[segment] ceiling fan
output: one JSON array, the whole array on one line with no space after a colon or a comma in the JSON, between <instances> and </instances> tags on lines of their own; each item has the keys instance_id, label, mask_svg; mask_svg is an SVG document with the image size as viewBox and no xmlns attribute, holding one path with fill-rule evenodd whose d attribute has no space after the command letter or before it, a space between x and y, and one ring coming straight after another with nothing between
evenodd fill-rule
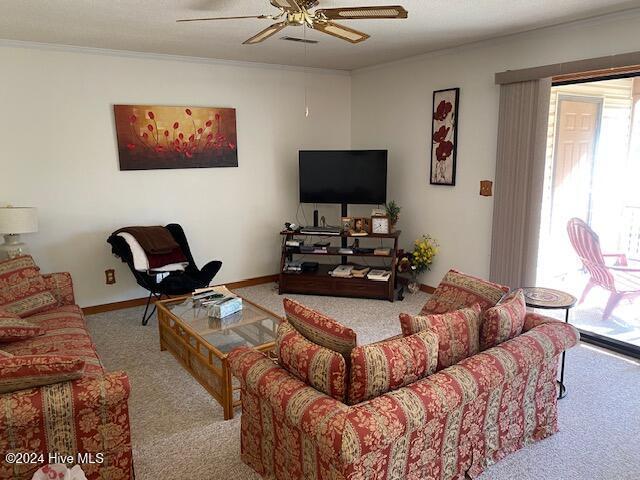
<instances>
[{"instance_id":1,"label":"ceiling fan","mask_svg":"<svg viewBox=\"0 0 640 480\"><path fill-rule=\"evenodd\" d=\"M201 18L177 20L177 22L184 22L241 19L255 18L259 19L282 20L268 27L244 42L244 44L259 44L288 26L300 26L304 25L311 28L355 44L366 40L371 36L367 34L334 22L333 20L350 19L403 19L408 17L408 12L401 6L344 7L340 8L318 9L313 12L308 11L319 5L319 0L269 0L272 5L280 10L279 14L271 15Z\"/></svg>"}]
</instances>

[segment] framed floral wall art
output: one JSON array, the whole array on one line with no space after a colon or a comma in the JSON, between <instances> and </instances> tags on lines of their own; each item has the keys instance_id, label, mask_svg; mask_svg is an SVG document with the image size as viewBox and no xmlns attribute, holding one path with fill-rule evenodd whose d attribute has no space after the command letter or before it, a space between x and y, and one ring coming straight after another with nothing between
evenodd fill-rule
<instances>
[{"instance_id":1,"label":"framed floral wall art","mask_svg":"<svg viewBox=\"0 0 640 480\"><path fill-rule=\"evenodd\" d=\"M432 133L431 145L430 184L455 186L456 177L456 165L458 122L459 88L433 91Z\"/></svg>"},{"instance_id":2,"label":"framed floral wall art","mask_svg":"<svg viewBox=\"0 0 640 480\"><path fill-rule=\"evenodd\" d=\"M236 122L236 111L232 108L135 105L114 105L115 118L120 166L120 170L174 169L189 168L238 167L238 161Z\"/></svg>"}]
</instances>

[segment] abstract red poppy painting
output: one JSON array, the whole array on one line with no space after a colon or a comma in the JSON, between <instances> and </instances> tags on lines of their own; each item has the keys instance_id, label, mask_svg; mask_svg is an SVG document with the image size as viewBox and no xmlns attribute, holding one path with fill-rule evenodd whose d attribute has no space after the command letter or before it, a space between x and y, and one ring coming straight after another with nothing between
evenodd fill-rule
<instances>
[{"instance_id":1,"label":"abstract red poppy painting","mask_svg":"<svg viewBox=\"0 0 640 480\"><path fill-rule=\"evenodd\" d=\"M459 88L434 91L433 98L431 149L430 184L454 186L456 177L456 161L457 147Z\"/></svg>"},{"instance_id":2,"label":"abstract red poppy painting","mask_svg":"<svg viewBox=\"0 0 640 480\"><path fill-rule=\"evenodd\" d=\"M120 166L120 170L174 169L189 168L238 167L236 120L236 111L232 108L134 105L114 105L114 109Z\"/></svg>"}]
</instances>

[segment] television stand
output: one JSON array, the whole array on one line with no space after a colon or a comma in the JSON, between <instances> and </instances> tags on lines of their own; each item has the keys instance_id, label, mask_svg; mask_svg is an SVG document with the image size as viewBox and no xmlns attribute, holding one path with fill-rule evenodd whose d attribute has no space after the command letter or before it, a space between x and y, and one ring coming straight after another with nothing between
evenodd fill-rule
<instances>
[{"instance_id":1,"label":"television stand","mask_svg":"<svg viewBox=\"0 0 640 480\"><path fill-rule=\"evenodd\" d=\"M395 291L398 244L401 231L395 231L388 234L370 234L366 236L350 236L347 232L343 232L338 235L322 234L305 234L286 231L279 232L282 237L280 270L279 279L279 294L290 293L337 296L362 298L384 299L393 302ZM283 271L287 260L303 256L319 260L322 256L331 258L342 257L342 264L355 257L366 258L380 258L390 260L391 277L387 282L383 282L361 278L345 278L333 277L328 273L338 265L334 263L320 264L317 271L293 273ZM312 238L317 237L327 239L341 237L340 247L336 246L330 246L326 253L301 253L299 248L287 246L285 241L304 236ZM349 238L358 239L363 243L370 239L376 240L377 245L371 245L375 247L380 245L380 241L391 240L393 245L386 245L390 250L389 255L376 255L372 253L355 253L343 256L338 249L346 247Z\"/></svg>"}]
</instances>

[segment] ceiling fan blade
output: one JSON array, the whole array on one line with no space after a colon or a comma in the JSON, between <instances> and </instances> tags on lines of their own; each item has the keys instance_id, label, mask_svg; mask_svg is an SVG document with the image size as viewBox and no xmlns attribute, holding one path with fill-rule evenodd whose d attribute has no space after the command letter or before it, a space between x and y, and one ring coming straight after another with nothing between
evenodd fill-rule
<instances>
[{"instance_id":1,"label":"ceiling fan blade","mask_svg":"<svg viewBox=\"0 0 640 480\"><path fill-rule=\"evenodd\" d=\"M300 11L300 6L296 0L270 0L270 3L274 6L278 8L281 8L290 11Z\"/></svg>"},{"instance_id":2,"label":"ceiling fan blade","mask_svg":"<svg viewBox=\"0 0 640 480\"><path fill-rule=\"evenodd\" d=\"M245 44L250 44L248 45L260 43L267 39L281 30L287 26L287 22L280 22L272 25L268 27L249 39L242 43Z\"/></svg>"},{"instance_id":3,"label":"ceiling fan blade","mask_svg":"<svg viewBox=\"0 0 640 480\"><path fill-rule=\"evenodd\" d=\"M402 19L408 17L408 12L401 6L372 6L368 7L351 7L320 9L315 12L316 16L324 17L329 20L348 19L394 19L398 18Z\"/></svg>"},{"instance_id":4,"label":"ceiling fan blade","mask_svg":"<svg viewBox=\"0 0 640 480\"><path fill-rule=\"evenodd\" d=\"M324 22L314 22L314 26L313 28L322 32L328 34L355 44L367 40L370 36L362 32L356 30L330 21Z\"/></svg>"},{"instance_id":5,"label":"ceiling fan blade","mask_svg":"<svg viewBox=\"0 0 640 480\"><path fill-rule=\"evenodd\" d=\"M271 16L265 15L261 15L257 16L243 16L221 17L200 18L186 19L181 19L175 21L177 22L189 22L200 21L223 20L246 19L265 19L271 18Z\"/></svg>"}]
</instances>

